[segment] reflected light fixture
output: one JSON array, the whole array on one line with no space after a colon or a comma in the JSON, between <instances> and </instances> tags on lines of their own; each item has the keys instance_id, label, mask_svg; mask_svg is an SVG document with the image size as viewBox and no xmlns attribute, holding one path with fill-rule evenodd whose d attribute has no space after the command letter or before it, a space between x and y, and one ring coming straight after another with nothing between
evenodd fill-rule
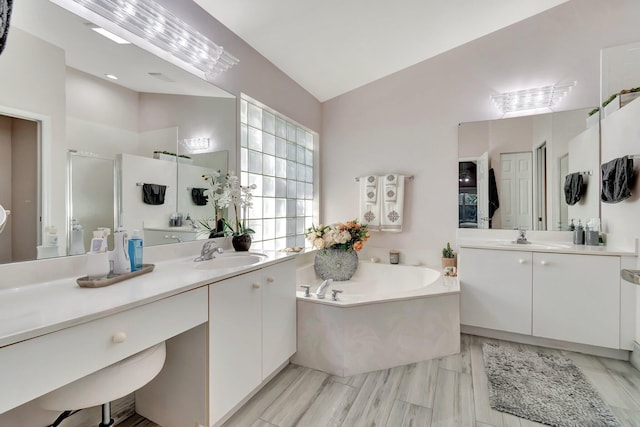
<instances>
[{"instance_id":1,"label":"reflected light fixture","mask_svg":"<svg viewBox=\"0 0 640 427\"><path fill-rule=\"evenodd\" d=\"M239 60L191 26L177 17L164 7L152 0L49 0L54 3L141 47L146 49L184 69L210 81L216 76L237 64Z\"/></svg>"},{"instance_id":2,"label":"reflected light fixture","mask_svg":"<svg viewBox=\"0 0 640 427\"><path fill-rule=\"evenodd\" d=\"M505 114L513 112L542 108L550 108L556 106L560 101L577 83L576 81L565 84L559 84L536 88L504 93L496 95L492 95L491 98L498 110Z\"/></svg>"},{"instance_id":3,"label":"reflected light fixture","mask_svg":"<svg viewBox=\"0 0 640 427\"><path fill-rule=\"evenodd\" d=\"M210 148L210 139L205 137L200 138L186 139L182 140L182 144L186 149L193 150L205 150Z\"/></svg>"},{"instance_id":4,"label":"reflected light fixture","mask_svg":"<svg viewBox=\"0 0 640 427\"><path fill-rule=\"evenodd\" d=\"M112 80L118 80L118 77L113 74L105 74L105 78L106 77Z\"/></svg>"}]
</instances>

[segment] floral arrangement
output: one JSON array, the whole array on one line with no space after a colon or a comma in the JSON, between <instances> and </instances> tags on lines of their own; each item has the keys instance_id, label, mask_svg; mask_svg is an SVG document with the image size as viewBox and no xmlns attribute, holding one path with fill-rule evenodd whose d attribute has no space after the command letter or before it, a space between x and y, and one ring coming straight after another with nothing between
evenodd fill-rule
<instances>
[{"instance_id":1,"label":"floral arrangement","mask_svg":"<svg viewBox=\"0 0 640 427\"><path fill-rule=\"evenodd\" d=\"M332 247L350 251L352 250L359 251L363 248L364 243L368 240L370 236L367 225L360 224L355 220L344 223L339 223L328 226L322 225L317 226L313 225L306 231L305 236L315 249L324 249Z\"/></svg>"},{"instance_id":2,"label":"floral arrangement","mask_svg":"<svg viewBox=\"0 0 640 427\"><path fill-rule=\"evenodd\" d=\"M254 233L254 230L246 226L247 210L252 207L252 191L258 187L254 184L250 186L241 186L238 177L232 173L228 173L223 181L219 172L202 176L205 181L209 182L210 188L204 192L213 208L215 213L215 224L221 219L224 224L225 231L230 235L236 236ZM235 217L234 223L229 222L228 220L221 216L221 210L229 208L233 206ZM210 224L210 219L198 219L199 223L205 228L209 230L213 228ZM240 214L242 211L242 218Z\"/></svg>"}]
</instances>

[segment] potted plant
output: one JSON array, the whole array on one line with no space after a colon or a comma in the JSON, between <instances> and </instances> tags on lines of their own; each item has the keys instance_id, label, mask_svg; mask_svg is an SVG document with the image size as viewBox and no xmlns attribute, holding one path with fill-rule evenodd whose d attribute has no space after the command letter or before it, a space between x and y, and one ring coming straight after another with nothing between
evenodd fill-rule
<instances>
[{"instance_id":1,"label":"potted plant","mask_svg":"<svg viewBox=\"0 0 640 427\"><path fill-rule=\"evenodd\" d=\"M212 206L214 213L214 218L200 218L197 220L201 227L207 231L210 238L223 237L225 228L223 217L223 207L220 201L225 197L224 192L225 184L224 179L219 171L211 173L213 174L202 175L203 179L208 182L210 188L203 193L207 198L207 203Z\"/></svg>"},{"instance_id":2,"label":"potted plant","mask_svg":"<svg viewBox=\"0 0 640 427\"><path fill-rule=\"evenodd\" d=\"M449 242L447 242L447 246L446 247L442 249L442 266L443 268L450 267L456 267L456 259L455 254L452 248L451 247Z\"/></svg>"},{"instance_id":3,"label":"potted plant","mask_svg":"<svg viewBox=\"0 0 640 427\"><path fill-rule=\"evenodd\" d=\"M323 279L332 279L336 281L343 281L348 280L357 272L358 260L357 254L361 249L370 236L367 225L360 224L357 220L327 226L321 225L317 226L312 225L304 235L314 248L323 250L316 254L314 262L314 268L319 277Z\"/></svg>"},{"instance_id":4,"label":"potted plant","mask_svg":"<svg viewBox=\"0 0 640 427\"><path fill-rule=\"evenodd\" d=\"M217 202L224 208L233 206L235 216L233 222L223 218L225 234L232 236L232 245L236 251L248 251L251 245L252 240L251 236L255 231L246 225L248 209L252 208L252 190L257 188L255 184L248 186L241 186L238 177L229 173L221 195Z\"/></svg>"}]
</instances>

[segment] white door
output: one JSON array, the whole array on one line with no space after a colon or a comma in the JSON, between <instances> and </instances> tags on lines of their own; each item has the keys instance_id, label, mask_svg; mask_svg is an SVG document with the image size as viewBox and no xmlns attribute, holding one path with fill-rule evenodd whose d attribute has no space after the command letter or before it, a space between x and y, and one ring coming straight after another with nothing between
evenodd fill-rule
<instances>
[{"instance_id":1,"label":"white door","mask_svg":"<svg viewBox=\"0 0 640 427\"><path fill-rule=\"evenodd\" d=\"M478 159L477 164L477 174L476 178L477 188L477 208L478 228L483 229L489 228L489 217L488 215L489 211L488 207L489 203L488 190L488 173L489 165L488 152L484 152Z\"/></svg>"},{"instance_id":2,"label":"white door","mask_svg":"<svg viewBox=\"0 0 640 427\"><path fill-rule=\"evenodd\" d=\"M507 229L513 229L522 228L531 229L533 224L533 206L532 183L533 179L532 166L532 152L525 152L523 153L501 153L500 203L502 228Z\"/></svg>"}]
</instances>

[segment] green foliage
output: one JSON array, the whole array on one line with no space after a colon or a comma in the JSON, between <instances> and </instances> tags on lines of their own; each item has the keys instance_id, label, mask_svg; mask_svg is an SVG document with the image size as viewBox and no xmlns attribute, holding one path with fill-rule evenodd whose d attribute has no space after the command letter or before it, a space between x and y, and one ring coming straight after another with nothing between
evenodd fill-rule
<instances>
[{"instance_id":1,"label":"green foliage","mask_svg":"<svg viewBox=\"0 0 640 427\"><path fill-rule=\"evenodd\" d=\"M455 254L452 248L451 247L449 242L448 242L446 247L442 249L442 257L445 258L454 258L455 256Z\"/></svg>"}]
</instances>

